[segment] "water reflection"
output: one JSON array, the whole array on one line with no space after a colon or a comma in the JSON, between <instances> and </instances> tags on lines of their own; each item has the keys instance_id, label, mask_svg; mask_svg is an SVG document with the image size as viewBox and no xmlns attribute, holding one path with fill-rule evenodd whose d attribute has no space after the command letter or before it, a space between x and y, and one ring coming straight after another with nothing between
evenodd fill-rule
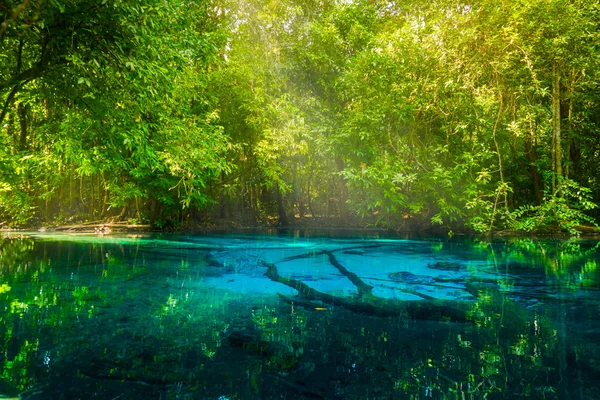
<instances>
[{"instance_id":1,"label":"water reflection","mask_svg":"<svg viewBox=\"0 0 600 400\"><path fill-rule=\"evenodd\" d=\"M402 398L600 398L598 346L600 341L600 256L596 242L512 240L490 244L469 241L403 240L352 237L227 235L199 236L118 237L30 235L4 238L0 243L0 395L25 399L99 398L226 399L280 398L377 399Z\"/></svg>"}]
</instances>

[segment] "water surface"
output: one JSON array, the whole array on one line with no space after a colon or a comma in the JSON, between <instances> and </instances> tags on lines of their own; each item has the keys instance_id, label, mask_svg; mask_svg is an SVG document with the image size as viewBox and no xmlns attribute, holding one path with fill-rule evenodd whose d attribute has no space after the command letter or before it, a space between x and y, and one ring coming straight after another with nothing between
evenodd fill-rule
<instances>
[{"instance_id":1,"label":"water surface","mask_svg":"<svg viewBox=\"0 0 600 400\"><path fill-rule=\"evenodd\" d=\"M600 254L596 242L514 239L489 244L468 240L410 240L361 236L330 237L293 232L288 235L198 235L116 236L31 234L4 236L0 243L0 396L27 399L384 399L430 399L505 398L600 399Z\"/></svg>"}]
</instances>

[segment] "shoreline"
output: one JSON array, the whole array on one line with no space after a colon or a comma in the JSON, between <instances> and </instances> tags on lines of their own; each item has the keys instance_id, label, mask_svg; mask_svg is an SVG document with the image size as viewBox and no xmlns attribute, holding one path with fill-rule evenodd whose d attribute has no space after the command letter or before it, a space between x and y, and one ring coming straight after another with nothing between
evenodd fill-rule
<instances>
[{"instance_id":1,"label":"shoreline","mask_svg":"<svg viewBox=\"0 0 600 400\"><path fill-rule=\"evenodd\" d=\"M160 229L147 224L133 224L126 222L103 222L96 221L87 223L17 228L0 228L1 233L53 233L76 234L94 234L100 236L106 236L124 234L202 234L219 233L223 234L244 233L265 233L272 234L293 233L300 236L339 233L345 235L352 234L369 233L381 235L385 237L406 238L442 238L465 237L480 238L486 240L503 240L513 238L548 239L564 239L575 238L581 240L600 240L600 233L595 226L581 226L580 235L573 235L568 232L522 232L511 230L503 230L495 231L488 235L478 234L472 231L464 230L455 231L449 228L437 227L430 229L413 230L407 229L398 230L369 226L360 227L355 225L341 224L324 224L320 226L313 223L306 224L300 223L284 226L254 225L256 226L239 225L234 221L218 221L221 223L209 223L188 227Z\"/></svg>"}]
</instances>

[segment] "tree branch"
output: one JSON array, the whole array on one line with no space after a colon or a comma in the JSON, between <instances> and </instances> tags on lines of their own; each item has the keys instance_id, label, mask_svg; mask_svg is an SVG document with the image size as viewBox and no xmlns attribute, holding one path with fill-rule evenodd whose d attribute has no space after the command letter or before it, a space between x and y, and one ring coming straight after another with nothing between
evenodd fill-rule
<instances>
[{"instance_id":1,"label":"tree branch","mask_svg":"<svg viewBox=\"0 0 600 400\"><path fill-rule=\"evenodd\" d=\"M362 279L352 272L348 270L342 265L339 262L335 257L330 251L325 250L324 253L328 255L330 262L339 272L350 280L357 288L360 297L365 296L371 296L372 292L373 286L367 285Z\"/></svg>"},{"instance_id":2,"label":"tree branch","mask_svg":"<svg viewBox=\"0 0 600 400\"><path fill-rule=\"evenodd\" d=\"M7 97L3 107L2 112L0 115L0 128L2 125L3 121L5 117L8 112L8 110L14 99L14 98L20 87L20 85L15 85Z\"/></svg>"},{"instance_id":3,"label":"tree branch","mask_svg":"<svg viewBox=\"0 0 600 400\"><path fill-rule=\"evenodd\" d=\"M2 44L6 31L8 27L19 15L28 5L29 4L29 0L24 0L22 4L18 6L13 14L10 19L4 21L0 26L0 45Z\"/></svg>"},{"instance_id":4,"label":"tree branch","mask_svg":"<svg viewBox=\"0 0 600 400\"><path fill-rule=\"evenodd\" d=\"M406 315L413 319L458 322L468 322L467 313L468 302L438 300L412 300L400 301L371 297L367 299L355 299L339 297L324 293L310 287L301 281L279 275L275 265L261 260L261 264L267 267L265 275L272 280L281 283L294 289L306 300L317 300L328 304L340 306L355 312L382 317L396 317ZM289 297L282 297L288 301Z\"/></svg>"},{"instance_id":5,"label":"tree branch","mask_svg":"<svg viewBox=\"0 0 600 400\"><path fill-rule=\"evenodd\" d=\"M384 246L379 244L373 245L367 245L347 247L337 249L333 250L320 250L315 252L307 253L302 254L294 256L290 256L282 259L278 262L283 262L292 261L298 259L309 258L325 254L329 252L332 253L336 252L353 250L360 249L360 250L370 248L378 248Z\"/></svg>"},{"instance_id":6,"label":"tree branch","mask_svg":"<svg viewBox=\"0 0 600 400\"><path fill-rule=\"evenodd\" d=\"M36 66L28 69L7 80L0 83L0 90L3 90L14 85L27 82L37 78L41 77L45 71L45 67L41 65Z\"/></svg>"}]
</instances>

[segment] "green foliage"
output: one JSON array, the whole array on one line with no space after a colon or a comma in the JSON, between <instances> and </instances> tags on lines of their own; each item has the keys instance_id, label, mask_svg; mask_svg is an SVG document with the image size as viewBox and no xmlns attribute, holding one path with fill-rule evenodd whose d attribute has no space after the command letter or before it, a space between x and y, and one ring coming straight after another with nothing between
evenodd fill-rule
<instances>
[{"instance_id":1,"label":"green foliage","mask_svg":"<svg viewBox=\"0 0 600 400\"><path fill-rule=\"evenodd\" d=\"M5 11L9 22L2 25L3 57L0 80L4 121L0 159L4 167L1 176L3 201L0 211L0 218L16 225L67 215L89 218L131 213L150 220L191 207L202 207L211 203L207 187L223 171L230 170L224 157L230 146L220 126L215 106L205 92L208 70L219 61L218 52L224 41L209 3L187 4L177 0L165 2L149 0L135 3L109 1L25 2L18 13L16 3Z\"/></svg>"},{"instance_id":2,"label":"green foliage","mask_svg":"<svg viewBox=\"0 0 600 400\"><path fill-rule=\"evenodd\" d=\"M600 118L597 5L582 1L515 1L501 5L487 0L463 8L450 1L400 3L286 0L216 1L188 3L179 0L130 2L69 0L65 2L9 1L1 10L3 18L0 41L0 220L12 225L35 224L51 220L126 218L163 224L218 210L219 218L247 218L250 223L291 216L334 217L343 221L414 230L436 224L451 230L465 228L484 233L506 228L529 231L554 226L572 231L576 223L596 221L598 213L590 204L600 201L598 125ZM556 137L555 121L560 121L562 136Z\"/></svg>"},{"instance_id":3,"label":"green foliage","mask_svg":"<svg viewBox=\"0 0 600 400\"><path fill-rule=\"evenodd\" d=\"M582 187L574 181L569 179L562 179L560 183L559 192L552 194L548 192L545 193L544 201L538 206L529 205L520 207L511 213L511 228L525 232L540 231L559 228L574 235L579 235L578 226L583 223L594 224L594 219L584 212L597 208L597 204L592 201L592 194L589 188Z\"/></svg>"}]
</instances>

